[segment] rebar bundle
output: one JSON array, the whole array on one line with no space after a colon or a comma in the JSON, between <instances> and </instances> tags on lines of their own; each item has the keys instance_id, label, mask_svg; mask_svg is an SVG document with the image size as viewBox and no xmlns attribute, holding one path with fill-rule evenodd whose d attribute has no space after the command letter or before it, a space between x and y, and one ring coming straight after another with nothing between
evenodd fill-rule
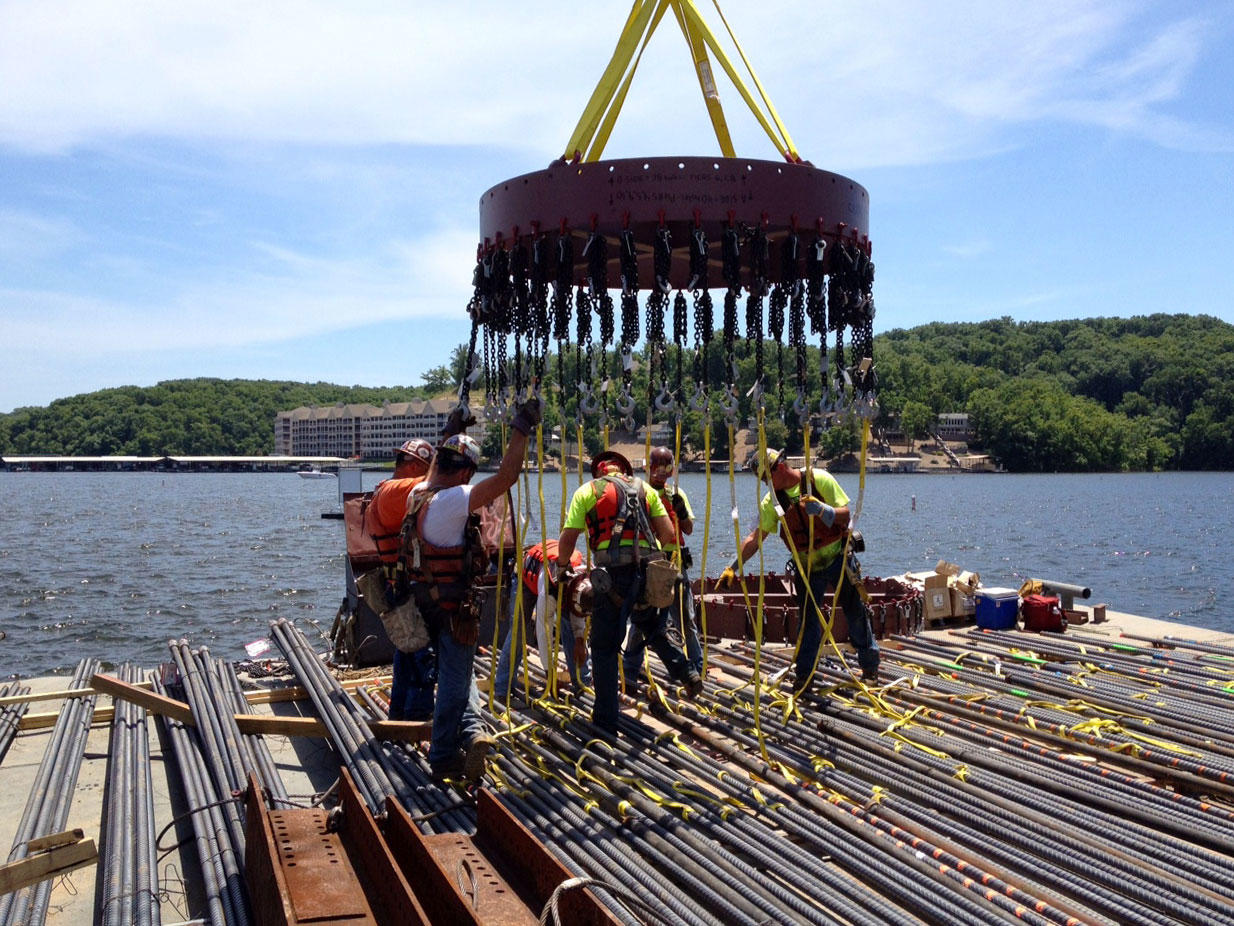
<instances>
[{"instance_id":1,"label":"rebar bundle","mask_svg":"<svg viewBox=\"0 0 1234 926\"><path fill-rule=\"evenodd\" d=\"M15 835L8 861L26 858L30 839L61 832L65 827L91 724L95 699L92 694L66 699L56 723ZM0 924L41 924L45 920L52 882L45 880L35 885L5 894L0 899ZM100 665L99 660L85 659L78 664L70 686L74 689L86 688Z\"/></svg>"},{"instance_id":2,"label":"rebar bundle","mask_svg":"<svg viewBox=\"0 0 1234 926\"><path fill-rule=\"evenodd\" d=\"M161 921L160 916L155 843L153 795L146 710L131 702L117 699L110 734L100 846L99 876L96 882L96 921L104 926L157 926ZM117 674L121 680L134 685L141 681L141 670L126 663Z\"/></svg>"}]
</instances>

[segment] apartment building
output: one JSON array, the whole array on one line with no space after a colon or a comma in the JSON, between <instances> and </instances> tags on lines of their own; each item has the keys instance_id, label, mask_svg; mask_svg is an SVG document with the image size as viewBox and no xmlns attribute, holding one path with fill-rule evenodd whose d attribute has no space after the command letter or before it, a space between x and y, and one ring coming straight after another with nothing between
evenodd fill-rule
<instances>
[{"instance_id":1,"label":"apartment building","mask_svg":"<svg viewBox=\"0 0 1234 926\"><path fill-rule=\"evenodd\" d=\"M299 456L334 456L368 461L389 459L392 449L413 438L421 438L437 444L450 412L456 405L455 399L433 399L405 402L384 402L381 406L339 403L333 406L308 406L277 413L274 424L275 453ZM478 441L483 441L485 425L475 424L467 432Z\"/></svg>"}]
</instances>

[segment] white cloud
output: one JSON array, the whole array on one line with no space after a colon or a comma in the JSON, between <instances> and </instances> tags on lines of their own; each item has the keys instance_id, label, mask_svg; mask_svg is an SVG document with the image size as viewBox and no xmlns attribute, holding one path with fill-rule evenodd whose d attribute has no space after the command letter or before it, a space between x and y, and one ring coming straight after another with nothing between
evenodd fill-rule
<instances>
[{"instance_id":1,"label":"white cloud","mask_svg":"<svg viewBox=\"0 0 1234 926\"><path fill-rule=\"evenodd\" d=\"M159 302L124 300L46 291L0 290L0 311L10 343L22 343L35 354L49 350L66 357L198 349L207 350L285 341L387 321L459 315L468 298L474 238L460 229L422 242L395 242L374 259L333 260L297 253L276 245L259 245L275 270L263 274L231 275L208 284L185 286Z\"/></svg>"},{"instance_id":2,"label":"white cloud","mask_svg":"<svg viewBox=\"0 0 1234 926\"><path fill-rule=\"evenodd\" d=\"M486 2L393 5L282 1L267 3L44 0L0 5L0 144L33 150L59 150L129 135L361 144L428 143L493 145L540 150L551 157L563 146L617 37L624 15L622 4L580 4L543 0L527 8ZM1062 118L1149 137L1163 145L1229 145L1229 136L1156 109L1176 99L1210 38L1199 21L1147 22L1156 11L1135 2L1060 0L907 4L885 0L830 11L779 0L729 6L728 17L804 154L819 164L865 166L971 156L1000 145L995 126ZM610 153L705 153L715 148L681 36L667 18L646 53ZM723 79L720 89L740 153L771 157L769 145Z\"/></svg>"},{"instance_id":3,"label":"white cloud","mask_svg":"<svg viewBox=\"0 0 1234 926\"><path fill-rule=\"evenodd\" d=\"M11 261L15 264L23 264L56 256L81 243L83 236L77 227L69 221L21 211L0 209L0 261Z\"/></svg>"}]
</instances>

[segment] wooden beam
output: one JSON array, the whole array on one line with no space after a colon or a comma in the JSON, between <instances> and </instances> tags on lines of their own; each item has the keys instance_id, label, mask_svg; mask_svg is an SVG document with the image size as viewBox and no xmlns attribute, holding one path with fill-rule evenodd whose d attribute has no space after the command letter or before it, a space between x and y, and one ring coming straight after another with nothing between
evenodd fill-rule
<instances>
[{"instance_id":1,"label":"wooden beam","mask_svg":"<svg viewBox=\"0 0 1234 926\"><path fill-rule=\"evenodd\" d=\"M167 716L188 726L196 726L190 706L183 702L150 692L145 691L111 676L99 673L94 675L91 681L91 687L101 693L137 704L152 713Z\"/></svg>"},{"instance_id":2,"label":"wooden beam","mask_svg":"<svg viewBox=\"0 0 1234 926\"><path fill-rule=\"evenodd\" d=\"M289 686L281 688L262 689L245 692L246 701L250 704L280 703L307 699L308 695L307 690L300 686ZM368 678L346 680L340 683L344 690L353 693L359 688L371 685L377 686L390 684L391 676L377 676Z\"/></svg>"},{"instance_id":3,"label":"wooden beam","mask_svg":"<svg viewBox=\"0 0 1234 926\"><path fill-rule=\"evenodd\" d=\"M67 836L67 840L44 850L34 852L26 858L0 865L0 895L14 891L93 863L97 862L97 851L93 839L82 838L82 830L76 830L69 834L64 834L33 841L29 845L33 849L36 843Z\"/></svg>"},{"instance_id":4,"label":"wooden beam","mask_svg":"<svg viewBox=\"0 0 1234 926\"><path fill-rule=\"evenodd\" d=\"M60 717L60 711L26 714L20 721L17 729L21 732L39 729L43 729L54 726ZM101 708L96 708L92 714L91 725L110 723L114 717L114 707L109 706Z\"/></svg>"},{"instance_id":5,"label":"wooden beam","mask_svg":"<svg viewBox=\"0 0 1234 926\"><path fill-rule=\"evenodd\" d=\"M317 717L302 717L246 714L238 713L233 716L241 734L254 735L308 736L327 737L328 732L324 724ZM403 742L427 742L431 737L431 722L408 721L369 720L368 725L378 739Z\"/></svg>"}]
</instances>

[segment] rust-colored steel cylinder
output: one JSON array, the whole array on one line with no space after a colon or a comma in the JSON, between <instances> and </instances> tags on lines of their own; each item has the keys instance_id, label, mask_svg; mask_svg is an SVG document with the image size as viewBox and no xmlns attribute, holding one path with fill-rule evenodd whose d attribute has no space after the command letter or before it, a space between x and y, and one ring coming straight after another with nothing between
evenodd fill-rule
<instances>
[{"instance_id":1,"label":"rust-colored steel cylinder","mask_svg":"<svg viewBox=\"0 0 1234 926\"><path fill-rule=\"evenodd\" d=\"M730 225L744 230L761 224L774 250L795 228L805 243L820 234L830 242L841 238L869 248L869 196L865 188L849 178L808 165L751 159L664 156L579 163L555 162L545 170L511 178L490 188L480 198L480 232L482 249L509 244L513 238L543 233L552 241L565 232L575 239L575 282L584 284L588 270L583 246L594 231L608 241L608 287L620 288L618 241L624 228L633 231L638 250L640 288L653 286L652 250L657 231L666 225L674 248L670 280L682 287L688 270L688 246L695 229L701 228L708 242L710 286L720 285L721 237ZM778 280L781 262L774 258L769 264L769 282Z\"/></svg>"}]
</instances>

